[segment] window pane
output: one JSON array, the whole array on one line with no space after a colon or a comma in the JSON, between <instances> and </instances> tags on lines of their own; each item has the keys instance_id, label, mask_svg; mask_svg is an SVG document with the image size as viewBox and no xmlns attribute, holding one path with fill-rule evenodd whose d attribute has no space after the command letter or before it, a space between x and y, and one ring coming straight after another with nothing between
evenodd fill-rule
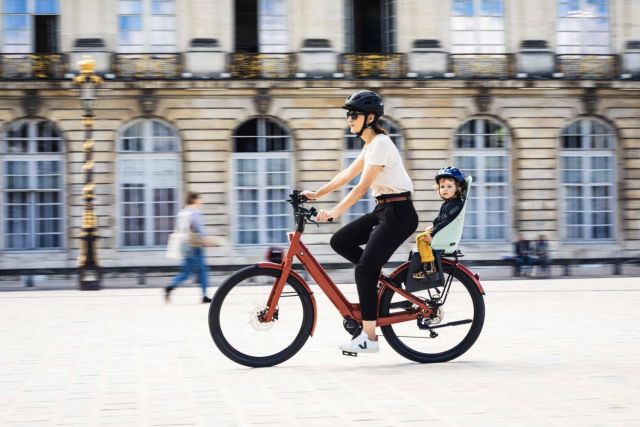
<instances>
[{"instance_id":1,"label":"window pane","mask_svg":"<svg viewBox=\"0 0 640 427\"><path fill-rule=\"evenodd\" d=\"M54 15L59 13L58 2L57 0L36 0L35 7L35 14L45 14Z\"/></svg>"},{"instance_id":2,"label":"window pane","mask_svg":"<svg viewBox=\"0 0 640 427\"><path fill-rule=\"evenodd\" d=\"M4 17L5 30L8 32L14 32L17 30L27 30L29 27L28 23L29 23L29 15L8 15ZM11 43L15 42L15 40L5 40L5 43Z\"/></svg>"},{"instance_id":3,"label":"window pane","mask_svg":"<svg viewBox=\"0 0 640 427\"><path fill-rule=\"evenodd\" d=\"M151 10L152 14L172 15L175 14L175 2L172 0L153 0Z\"/></svg>"},{"instance_id":4,"label":"window pane","mask_svg":"<svg viewBox=\"0 0 640 427\"><path fill-rule=\"evenodd\" d=\"M124 16L120 15L119 18L119 27L120 31L125 31L142 30L142 17L139 15L132 15Z\"/></svg>"},{"instance_id":5,"label":"window pane","mask_svg":"<svg viewBox=\"0 0 640 427\"><path fill-rule=\"evenodd\" d=\"M453 0L452 5L452 16L474 16L473 5L473 0Z\"/></svg>"},{"instance_id":6,"label":"window pane","mask_svg":"<svg viewBox=\"0 0 640 427\"><path fill-rule=\"evenodd\" d=\"M12 13L28 13L27 0L4 0L3 12L7 14Z\"/></svg>"},{"instance_id":7,"label":"window pane","mask_svg":"<svg viewBox=\"0 0 640 427\"><path fill-rule=\"evenodd\" d=\"M142 0L118 0L118 14L124 15L128 14L132 15L133 14L143 14L142 5Z\"/></svg>"},{"instance_id":8,"label":"window pane","mask_svg":"<svg viewBox=\"0 0 640 427\"><path fill-rule=\"evenodd\" d=\"M481 0L481 16L503 16L503 7L502 0Z\"/></svg>"}]
</instances>

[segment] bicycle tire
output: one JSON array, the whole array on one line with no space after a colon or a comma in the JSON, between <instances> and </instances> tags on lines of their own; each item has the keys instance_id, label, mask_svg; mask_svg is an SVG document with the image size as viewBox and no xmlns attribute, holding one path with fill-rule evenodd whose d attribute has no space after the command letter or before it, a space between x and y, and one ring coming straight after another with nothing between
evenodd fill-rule
<instances>
[{"instance_id":1,"label":"bicycle tire","mask_svg":"<svg viewBox=\"0 0 640 427\"><path fill-rule=\"evenodd\" d=\"M445 278L451 275L462 284L470 296L474 311L471 326L465 337L456 345L448 350L435 353L427 353L415 350L405 343L398 335L394 329L394 325L380 327L387 342L397 353L410 360L421 363L440 363L449 361L459 357L471 348L478 338L482 330L485 316L485 308L483 296L473 280L462 271L449 264L443 264ZM379 316L387 316L390 312L390 304L395 292L387 288L382 295L379 310ZM408 263L398 268L399 272L394 278L394 283L404 283L408 269ZM416 331L426 333L430 332L420 330L416 324ZM408 322L404 322L396 325L403 325ZM444 308L448 307L445 300Z\"/></svg>"},{"instance_id":2,"label":"bicycle tire","mask_svg":"<svg viewBox=\"0 0 640 427\"><path fill-rule=\"evenodd\" d=\"M304 285L290 274L285 283L295 291L300 301L302 310L302 320L297 334L289 346L276 353L263 356L255 356L239 350L232 345L221 327L221 311L228 295L233 289L249 280L260 277L275 278L280 277L282 270L254 265L241 270L229 277L225 282L220 285L213 298L210 306L208 320L210 334L216 346L227 358L241 365L252 367L267 367L279 364L289 359L301 349L311 334L314 321L314 312L313 303L309 294Z\"/></svg>"}]
</instances>

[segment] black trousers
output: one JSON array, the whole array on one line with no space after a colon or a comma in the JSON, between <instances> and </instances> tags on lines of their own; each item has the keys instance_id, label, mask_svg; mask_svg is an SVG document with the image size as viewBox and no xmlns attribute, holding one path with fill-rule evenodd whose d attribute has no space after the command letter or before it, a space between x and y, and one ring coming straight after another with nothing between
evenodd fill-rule
<instances>
[{"instance_id":1,"label":"black trousers","mask_svg":"<svg viewBox=\"0 0 640 427\"><path fill-rule=\"evenodd\" d=\"M377 284L381 269L403 242L414 233L418 225L418 216L411 200L397 202L392 202L377 205L373 212L364 215L341 228L332 237L330 243L332 248L346 259L355 264L355 280L358 292L363 320L377 320ZM367 244L364 249L360 246Z\"/></svg>"}]
</instances>

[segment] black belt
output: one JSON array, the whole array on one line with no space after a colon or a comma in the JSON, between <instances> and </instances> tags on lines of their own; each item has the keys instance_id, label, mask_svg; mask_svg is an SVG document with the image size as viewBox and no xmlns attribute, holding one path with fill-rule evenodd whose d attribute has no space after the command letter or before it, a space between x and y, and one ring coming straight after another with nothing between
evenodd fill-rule
<instances>
[{"instance_id":1,"label":"black belt","mask_svg":"<svg viewBox=\"0 0 640 427\"><path fill-rule=\"evenodd\" d=\"M376 199L376 204L382 204L396 202L411 200L412 200L410 195L405 195L403 196L398 196Z\"/></svg>"}]
</instances>

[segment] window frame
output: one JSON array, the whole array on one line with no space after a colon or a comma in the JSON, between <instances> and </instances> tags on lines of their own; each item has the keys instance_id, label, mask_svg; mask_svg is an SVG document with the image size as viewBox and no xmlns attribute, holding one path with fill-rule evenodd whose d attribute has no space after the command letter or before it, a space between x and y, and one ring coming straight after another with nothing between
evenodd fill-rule
<instances>
[{"instance_id":1,"label":"window frame","mask_svg":"<svg viewBox=\"0 0 640 427\"><path fill-rule=\"evenodd\" d=\"M266 225L267 214L266 209L267 200L264 193L269 189L278 187L270 187L258 186L258 197L257 201L258 207L258 243L240 243L239 235L241 231L239 227L239 201L236 194L241 187L237 187L237 161L245 159L249 160L258 159L258 176L267 176L265 166L268 159L286 159L289 165L287 191L291 191L296 180L296 172L294 158L294 141L290 128L274 117L259 116L246 119L233 129L231 138L232 150L230 175L231 190L229 196L231 207L231 217L230 221L233 246L237 248L258 248L284 244L288 242L267 242L267 231L272 229L268 229ZM265 126L267 121L273 122L286 131L287 135L277 135L272 138L287 138L288 145L287 150L267 151L265 142L270 136L266 134ZM258 151L252 152L236 152L236 138L253 138L258 138ZM251 136L244 135L239 137L235 135L243 125L247 124L253 120L258 120L256 130L257 135ZM293 232L294 224L292 212L287 209L287 227Z\"/></svg>"},{"instance_id":2,"label":"window frame","mask_svg":"<svg viewBox=\"0 0 640 427\"><path fill-rule=\"evenodd\" d=\"M178 129L171 123L161 118L155 117L146 117L132 120L121 126L117 133L115 155L115 208L117 213L116 218L116 247L118 251L128 252L133 251L157 251L166 249L166 245L157 245L153 244L155 229L153 225L153 219L157 217L153 215L153 198L146 199L152 193L153 187L148 184L153 181L153 176L145 167L144 185L143 189L145 194L144 207L145 229L144 235L145 245L141 246L125 246L125 232L124 223L125 217L121 214L124 206L123 194L122 165L122 160L142 160L146 163L161 160L173 160L176 165L176 197L175 201L177 210L173 216L175 221L175 215L183 206L183 191L182 184L183 180L182 151L182 142ZM172 130L176 143L175 151L149 152L146 148L152 148L152 140L146 132L153 132L153 122L159 122ZM141 122L144 123L142 132L143 144L143 151L125 151L121 149L122 137L126 130Z\"/></svg>"},{"instance_id":3,"label":"window frame","mask_svg":"<svg viewBox=\"0 0 640 427\"><path fill-rule=\"evenodd\" d=\"M618 158L618 145L619 138L616 128L601 118L590 116L583 116L570 121L561 128L558 140L558 163L556 179L557 179L560 204L559 219L558 223L561 231L559 234L562 242L570 244L582 244L587 242L598 243L615 243L619 237L618 224L619 209L617 204L618 198L618 175L616 169ZM593 169L583 167L590 158L611 158L611 181L606 185L612 190L609 197L611 212L611 236L604 238L593 237L593 229L594 225L591 220L591 215L595 212L589 203L588 209L581 210L587 220L583 225L577 225L589 233L589 237L579 238L568 238L568 229L569 225L566 220L568 210L567 197L567 186L563 179L563 159L569 157L577 157L581 159L580 171L581 179L580 183L571 183L570 187L577 185L581 188L591 188L595 186L603 186L603 183L593 183L585 178ZM589 147L569 148L564 148L562 140L564 132L577 122L583 131L583 122L590 122L603 126L610 132L604 135L610 136L611 148L593 148ZM590 202L594 199L591 191L588 197L584 194L581 198ZM581 133L582 138L586 135L591 136L592 134Z\"/></svg>"},{"instance_id":4,"label":"window frame","mask_svg":"<svg viewBox=\"0 0 640 427\"><path fill-rule=\"evenodd\" d=\"M147 53L170 54L177 53L179 40L178 27L178 13L177 0L165 0L167 3L172 1L173 5L173 14L153 14L153 2L161 0L117 0L116 5L116 26L115 37L116 53L121 54L143 54ZM141 29L136 31L140 31L143 38L142 44L121 44L120 38L123 33L129 31L122 31L120 24L120 18L124 16L140 16L141 22ZM157 30L152 28L154 16L167 17L173 17L173 30ZM120 1L138 1L141 5L141 10L139 14L127 13L120 13ZM154 44L153 39L154 32L173 32L174 36L174 44Z\"/></svg>"},{"instance_id":5,"label":"window frame","mask_svg":"<svg viewBox=\"0 0 640 427\"><path fill-rule=\"evenodd\" d=\"M560 55L613 55L611 18L612 10L612 6L610 0L599 0L606 2L606 15L586 16L571 16L561 15L561 8L569 1L578 1L580 10L586 10L588 0L557 0L556 5L555 18L556 16L555 39L556 53ZM575 33L579 34L579 42L576 44L559 44L560 33ZM586 42L589 34L597 34L606 34L607 38L607 45L586 44ZM607 31L590 31L588 28L590 23L602 18L606 18ZM574 20L579 23L579 30L571 31L566 30L560 31L560 27L566 22L571 22L568 20Z\"/></svg>"},{"instance_id":6,"label":"window frame","mask_svg":"<svg viewBox=\"0 0 640 427\"><path fill-rule=\"evenodd\" d=\"M54 0L56 12L54 13L46 13L36 12L36 8L37 0L24 0L26 7L25 13L17 12L5 13L4 8L6 6L3 2L0 12L2 19L0 35L0 42L1 52L4 54L21 54L26 55L34 53L36 48L35 44L34 23L33 16L40 15L61 17L61 8L60 6L61 0ZM22 44L14 44L16 43L7 44L6 39L7 30L6 23L6 16L27 16L27 25L25 29L19 31L26 31L29 37L29 42ZM7 46L28 46L27 50L23 51L17 50L8 50ZM57 43L60 47L61 37L60 27L58 27Z\"/></svg>"},{"instance_id":7,"label":"window frame","mask_svg":"<svg viewBox=\"0 0 640 427\"><path fill-rule=\"evenodd\" d=\"M482 14L482 3L488 0L465 0L471 4L471 15L457 15L454 10L455 4L452 0L449 12L450 26L449 34L450 38L450 54L506 54L508 41L506 6L507 1L503 0L497 0L500 4L500 15L494 15L491 14L487 15ZM467 44L457 44L455 35L458 33L473 33L473 43ZM481 43L485 36L492 33L498 33L502 34L502 43L498 44L494 43L493 44ZM501 29L481 29L489 24L487 23L481 23L483 19L501 18ZM469 26L469 22L463 22L462 20L470 21L474 24ZM455 21L461 20L460 24ZM460 26L462 29L455 29Z\"/></svg>"},{"instance_id":8,"label":"window frame","mask_svg":"<svg viewBox=\"0 0 640 427\"><path fill-rule=\"evenodd\" d=\"M481 161L482 165L476 163L474 180L471 186L471 198L480 201L488 201L487 188L497 183L484 183L484 176L481 182L479 174L487 170L486 165L486 157L505 157L505 175L506 179L504 183L505 191L505 211L488 211L484 203L482 209L476 210L478 223L473 225L479 230L479 238L466 238L462 237L461 241L467 244L480 243L484 244L491 243L502 243L511 241L511 227L513 215L513 210L508 201L513 198L511 177L512 135L511 129L503 122L496 118L488 116L475 116L467 119L454 128L451 144L452 148L452 164L468 174L467 170L459 165L458 157L472 157ZM461 134L460 130L469 123L483 120L499 126L505 130L504 137L504 148L488 147L483 143L483 147L463 148L458 148L456 142L457 136ZM505 212L504 223L500 225L504 228L504 238L487 238L486 228L489 224L485 221L487 212ZM473 135L477 143L480 135L489 135L478 133L474 130L471 134L466 133L462 135Z\"/></svg>"},{"instance_id":9,"label":"window frame","mask_svg":"<svg viewBox=\"0 0 640 427\"><path fill-rule=\"evenodd\" d=\"M290 15L290 9L289 0L258 0L257 5L257 19L258 49L259 53L274 54L279 54L288 53L290 49L289 43L290 27L289 23ZM283 14L271 14L265 13L268 4L282 4L284 8ZM267 43L267 39L274 33L284 33L285 39L284 43L275 43L271 42ZM265 28L265 24L271 21L280 23L285 28L272 29L274 28Z\"/></svg>"},{"instance_id":10,"label":"window frame","mask_svg":"<svg viewBox=\"0 0 640 427\"><path fill-rule=\"evenodd\" d=\"M10 122L2 128L2 136L0 150L0 201L0 253L28 253L32 252L45 253L57 253L67 251L68 245L69 229L68 225L67 188L66 142L62 131L56 123L44 118L22 118ZM30 185L26 191L9 191L5 188L7 176L4 164L11 161L22 161L27 162L29 180L37 178L37 161L59 161L60 169L58 174L60 181L59 190L55 190L60 196L60 232L55 234L60 234L60 246L48 248L39 248L35 246L37 235L35 224L35 210L37 206L35 202L35 193L54 192L49 189L37 189ZM7 219L5 197L8 192L28 192L29 214L29 237L30 247L25 249L7 248L8 240L6 226ZM37 153L34 149L39 138L33 137L34 127L41 122L48 122L57 129L59 135L60 152ZM8 153L7 133L10 128L25 123L29 123L29 145L27 153Z\"/></svg>"}]
</instances>

